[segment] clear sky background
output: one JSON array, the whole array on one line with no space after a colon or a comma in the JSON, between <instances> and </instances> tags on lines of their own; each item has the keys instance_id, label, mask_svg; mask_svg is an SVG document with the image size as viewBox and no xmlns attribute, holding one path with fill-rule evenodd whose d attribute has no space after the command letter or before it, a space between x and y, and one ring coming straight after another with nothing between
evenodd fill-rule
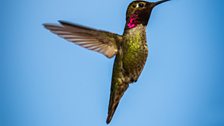
<instances>
[{"instance_id":1,"label":"clear sky background","mask_svg":"<svg viewBox=\"0 0 224 126\"><path fill-rule=\"evenodd\" d=\"M29 0L2 0L0 3L0 12L1 16L0 31L1 34L0 41L0 126L106 126L105 120L106 120L113 63L114 59L108 59L102 55L87 50L79 47L62 39L43 28L42 23L50 22L55 23L59 20L64 20L92 27L122 34L125 22L125 17L126 9L131 0ZM137 83L131 85L121 101L110 125L117 126L224 126L224 0L174 0L156 7L153 11L147 30L147 37L149 48L149 55L148 60L142 74Z\"/></svg>"}]
</instances>

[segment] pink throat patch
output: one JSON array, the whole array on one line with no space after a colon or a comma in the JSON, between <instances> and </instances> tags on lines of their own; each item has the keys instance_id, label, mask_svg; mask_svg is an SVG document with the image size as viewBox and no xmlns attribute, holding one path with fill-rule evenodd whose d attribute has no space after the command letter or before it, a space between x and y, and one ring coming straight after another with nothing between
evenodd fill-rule
<instances>
[{"instance_id":1,"label":"pink throat patch","mask_svg":"<svg viewBox=\"0 0 224 126\"><path fill-rule=\"evenodd\" d=\"M135 27L137 24L137 20L138 16L136 14L132 14L130 17L130 19L127 25L129 27L127 28L131 28L130 29Z\"/></svg>"}]
</instances>

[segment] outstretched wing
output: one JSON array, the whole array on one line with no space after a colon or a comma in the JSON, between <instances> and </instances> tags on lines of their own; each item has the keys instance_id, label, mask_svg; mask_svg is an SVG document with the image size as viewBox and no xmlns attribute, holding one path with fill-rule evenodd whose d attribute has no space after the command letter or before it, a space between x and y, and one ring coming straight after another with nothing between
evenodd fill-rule
<instances>
[{"instance_id":1,"label":"outstretched wing","mask_svg":"<svg viewBox=\"0 0 224 126\"><path fill-rule=\"evenodd\" d=\"M45 28L46 28L52 32L65 39L78 45L83 47L103 54L109 58L113 57L117 52L118 50L118 42L119 44L122 40L122 36L112 33L104 31L94 29L83 26L78 25L70 23L63 21L58 21L60 22L59 26L58 24L44 24Z\"/></svg>"}]
</instances>

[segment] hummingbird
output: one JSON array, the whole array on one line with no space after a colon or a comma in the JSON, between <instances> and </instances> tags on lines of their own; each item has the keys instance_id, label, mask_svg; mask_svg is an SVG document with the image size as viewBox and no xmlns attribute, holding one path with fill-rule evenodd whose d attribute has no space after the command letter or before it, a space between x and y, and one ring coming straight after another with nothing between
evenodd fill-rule
<instances>
[{"instance_id":1,"label":"hummingbird","mask_svg":"<svg viewBox=\"0 0 224 126\"><path fill-rule=\"evenodd\" d=\"M130 3L127 9L126 14L126 22L124 30L123 35L118 34L106 31L95 29L89 27L83 26L65 21L59 21L59 24L55 24L47 23L43 24L45 28L49 30L59 36L75 44L93 51L98 52L104 55L109 58L115 57L111 82L110 95L107 118L105 123L109 124L122 97L129 86L129 84L133 83L137 81L144 67L148 54L148 50L146 38L146 27L148 23L151 13L154 7L170 0L161 0L157 2L151 2L140 0L135 0Z\"/></svg>"}]
</instances>

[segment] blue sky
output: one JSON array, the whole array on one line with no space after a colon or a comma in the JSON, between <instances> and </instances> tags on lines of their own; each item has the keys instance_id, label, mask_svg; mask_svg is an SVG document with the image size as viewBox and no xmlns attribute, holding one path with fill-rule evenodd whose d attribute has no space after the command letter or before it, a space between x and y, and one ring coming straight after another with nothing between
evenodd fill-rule
<instances>
[{"instance_id":1,"label":"blue sky","mask_svg":"<svg viewBox=\"0 0 224 126\"><path fill-rule=\"evenodd\" d=\"M125 22L125 15L126 9L131 0L114 0L110 1L100 0L20 0L14 1L12 0L2 1L0 10L1 14L1 29L0 54L1 58L0 67L0 126L7 126L106 126L105 119L106 121L113 61L115 59L108 59L102 55L87 50L74 45L54 35L43 28L42 23L50 22L55 23L59 20L64 20L92 27L122 34ZM224 1L220 0L174 0L170 2L159 6L154 9L147 29L147 37L149 48L149 56L144 70L137 83L132 84L122 99L110 125L115 126L123 125L132 126L140 125L145 126L224 126L224 60L223 56L224 52L224 24L224 8L223 10Z\"/></svg>"}]
</instances>

